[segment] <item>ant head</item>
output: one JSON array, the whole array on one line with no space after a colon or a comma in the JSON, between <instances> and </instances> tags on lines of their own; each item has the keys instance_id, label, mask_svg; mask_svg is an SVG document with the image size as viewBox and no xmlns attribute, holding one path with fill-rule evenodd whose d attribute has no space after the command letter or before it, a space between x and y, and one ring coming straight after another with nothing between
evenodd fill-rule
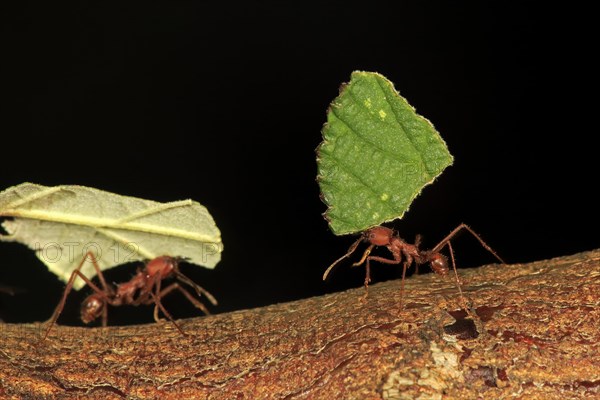
<instances>
[{"instance_id":1,"label":"ant head","mask_svg":"<svg viewBox=\"0 0 600 400\"><path fill-rule=\"evenodd\" d=\"M363 233L363 237L364 241L376 246L384 246L389 245L391 241L394 234L393 230L389 228L381 226L377 226L367 230Z\"/></svg>"},{"instance_id":2,"label":"ant head","mask_svg":"<svg viewBox=\"0 0 600 400\"><path fill-rule=\"evenodd\" d=\"M440 253L434 253L430 255L429 263L434 273L444 276L448 275L449 270L447 257Z\"/></svg>"},{"instance_id":3,"label":"ant head","mask_svg":"<svg viewBox=\"0 0 600 400\"><path fill-rule=\"evenodd\" d=\"M102 297L96 293L94 293L86 298L83 302L81 306L81 320L87 324L93 321L98 318L101 314L105 304Z\"/></svg>"}]
</instances>

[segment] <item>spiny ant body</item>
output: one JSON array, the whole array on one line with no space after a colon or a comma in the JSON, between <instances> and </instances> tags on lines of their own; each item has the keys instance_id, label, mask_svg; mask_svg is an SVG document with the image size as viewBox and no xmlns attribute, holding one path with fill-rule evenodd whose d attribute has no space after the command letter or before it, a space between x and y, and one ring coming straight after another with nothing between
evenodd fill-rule
<instances>
[{"instance_id":1,"label":"spiny ant body","mask_svg":"<svg viewBox=\"0 0 600 400\"><path fill-rule=\"evenodd\" d=\"M449 272L448 258L440 252L446 245L449 251L456 281L463 307L467 308L462 291L455 263L454 254L450 241L453 237L463 229L468 231L479 241L482 246L504 264L504 261L470 227L465 224L460 224L431 250L423 250L419 248L421 236L417 236L414 245L403 240L395 230L381 226L377 226L364 231L359 239L351 245L347 253L328 267L323 276L324 281L335 265L355 252L361 241L369 244L361 259L352 266L359 266L365 263L366 273L364 284L366 289L371 280L370 273L370 261L376 261L386 264L403 264L401 287L401 300L404 292L404 282L407 270L413 263L417 265L429 264L434 272L442 276L447 276ZM393 258L388 258L370 255L371 251L378 246L384 246L389 250Z\"/></svg>"},{"instance_id":2,"label":"spiny ant body","mask_svg":"<svg viewBox=\"0 0 600 400\"><path fill-rule=\"evenodd\" d=\"M174 290L178 290L195 306L206 314L210 314L207 308L187 290L178 283L181 282L193 288L198 296L206 296L213 305L217 304L216 299L207 291L192 281L180 272L178 265L178 259L168 256L162 256L151 260L128 281L115 285L108 285L99 267L95 257L92 253L87 253L82 260L77 269L73 271L61 299L50 320L49 325L42 340L46 338L62 311L69 293L72 289L74 281L77 277L81 278L94 292L83 301L81 308L81 320L87 324L102 316L102 326L107 326L107 305L115 306L130 305L136 306L154 304L154 319L159 322L158 309L174 324L180 333L185 334L162 304L161 299ZM98 276L102 289L96 285L80 271L89 256ZM161 289L162 281L173 276L179 281L172 283Z\"/></svg>"}]
</instances>

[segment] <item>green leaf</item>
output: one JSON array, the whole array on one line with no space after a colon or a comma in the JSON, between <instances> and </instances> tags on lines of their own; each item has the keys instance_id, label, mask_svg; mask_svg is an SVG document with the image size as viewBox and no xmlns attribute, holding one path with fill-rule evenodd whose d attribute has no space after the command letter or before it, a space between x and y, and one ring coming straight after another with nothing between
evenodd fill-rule
<instances>
[{"instance_id":1,"label":"green leaf","mask_svg":"<svg viewBox=\"0 0 600 400\"><path fill-rule=\"evenodd\" d=\"M38 258L65 283L89 250L95 253L101 271L127 262L150 259L164 255L184 258L189 262L212 269L219 262L222 247L220 232L206 208L197 202L190 200L162 203L120 195L87 187L71 185L50 187L29 183L23 183L0 192L0 217L11 217L1 224L9 235L0 235L0 241L14 241L22 243L35 250ZM96 275L91 261L87 260L81 271L90 278ZM82 280L74 280L74 288L79 289L86 284Z\"/></svg>"},{"instance_id":2,"label":"green leaf","mask_svg":"<svg viewBox=\"0 0 600 400\"><path fill-rule=\"evenodd\" d=\"M339 96L331 103L322 133L324 139L317 151L318 175L322 198L328 208L324 215L335 235L359 232L397 218L401 218L423 187L431 183L453 160L443 140L430 122L416 113L414 109L395 89L392 83L379 73L353 71L350 83L341 87Z\"/></svg>"}]
</instances>

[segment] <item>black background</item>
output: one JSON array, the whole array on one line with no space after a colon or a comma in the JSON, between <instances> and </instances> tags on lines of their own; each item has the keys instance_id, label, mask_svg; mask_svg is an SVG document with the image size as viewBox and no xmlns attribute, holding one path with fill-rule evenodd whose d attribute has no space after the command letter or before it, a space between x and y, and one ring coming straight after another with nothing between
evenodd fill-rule
<instances>
[{"instance_id":1,"label":"black background","mask_svg":"<svg viewBox=\"0 0 600 400\"><path fill-rule=\"evenodd\" d=\"M2 10L1 161L0 190L27 181L48 185L79 184L161 202L192 198L208 207L222 232L225 248L221 263L213 270L183 264L183 271L221 300L214 313L261 306L361 286L364 271L340 266L327 284L321 281L323 270L352 244L354 238L333 236L321 214L326 208L319 198L314 150L319 144L327 106L354 69L380 72L391 80L402 95L439 129L456 162L417 198L404 219L393 224L410 242L418 232L424 235L425 247L432 246L462 221L471 225L507 262L518 263L590 250L599 246L597 203L597 103L595 99L597 34L590 22L592 11L554 6L504 5L455 2L364 2L359 7L345 3L311 6L266 2L241 4L170 1L130 3L47 3ZM0 293L0 315L7 322L39 321L50 317L64 287L24 245L0 242L0 283L23 289L13 296ZM460 266L469 267L495 261L471 238L464 234L453 242ZM152 320L151 306L143 310L123 307L108 314L113 325ZM78 304L87 291L72 296L61 323L77 324ZM174 298L165 304L179 318L197 314L187 303ZM398 277L401 268L379 265L373 270L375 282ZM127 280L135 271L135 264L107 271L109 281Z\"/></svg>"}]
</instances>

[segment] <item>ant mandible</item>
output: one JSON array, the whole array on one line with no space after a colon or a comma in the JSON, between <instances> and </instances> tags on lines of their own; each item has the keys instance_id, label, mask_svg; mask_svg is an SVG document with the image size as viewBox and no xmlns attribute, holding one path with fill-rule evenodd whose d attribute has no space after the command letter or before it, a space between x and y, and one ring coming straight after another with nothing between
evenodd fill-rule
<instances>
[{"instance_id":1,"label":"ant mandible","mask_svg":"<svg viewBox=\"0 0 600 400\"><path fill-rule=\"evenodd\" d=\"M80 264L72 273L64 291L62 298L49 321L49 325L42 340L46 339L51 329L56 322L64 307L67 297L73 286L74 282L77 277L81 278L94 292L83 301L80 315L83 322L87 324L102 316L102 326L107 327L107 306L137 305L148 305L154 303L154 320L159 322L158 309L163 312L181 334L186 335L162 304L161 299L174 290L179 290L193 305L201 310L206 314L210 314L207 308L188 291L177 282L172 283L163 289L161 285L163 280L173 276L179 281L188 285L194 289L199 297L205 295L213 305L217 304L216 299L207 291L180 272L178 265L179 259L168 256L161 256L151 260L128 281L114 286L107 283L93 253L88 252L83 258ZM88 257L92 262L102 287L101 289L82 273L81 269Z\"/></svg>"},{"instance_id":2,"label":"ant mandible","mask_svg":"<svg viewBox=\"0 0 600 400\"><path fill-rule=\"evenodd\" d=\"M462 230L470 232L479 242L487 250L502 263L505 263L485 241L467 225L463 223L458 226L431 250L421 250L419 247L421 239L420 235L417 236L414 244L408 243L401 239L397 231L383 226L377 226L364 231L359 239L351 245L347 253L338 259L328 267L323 276L324 281L335 265L355 252L361 242L370 243L359 261L352 264L352 266L359 266L365 263L366 273L364 284L366 290L371 281L370 272L370 261L376 261L386 264L399 264L403 262L400 299L403 299L405 277L407 269L414 262L416 266L428 263L436 274L447 277L449 270L447 257L440 252L444 247L448 247L457 286L464 308L468 310L462 290L455 263L454 253L450 241L454 236ZM384 246L392 253L393 259L377 256L370 256L371 251L377 246Z\"/></svg>"}]
</instances>

